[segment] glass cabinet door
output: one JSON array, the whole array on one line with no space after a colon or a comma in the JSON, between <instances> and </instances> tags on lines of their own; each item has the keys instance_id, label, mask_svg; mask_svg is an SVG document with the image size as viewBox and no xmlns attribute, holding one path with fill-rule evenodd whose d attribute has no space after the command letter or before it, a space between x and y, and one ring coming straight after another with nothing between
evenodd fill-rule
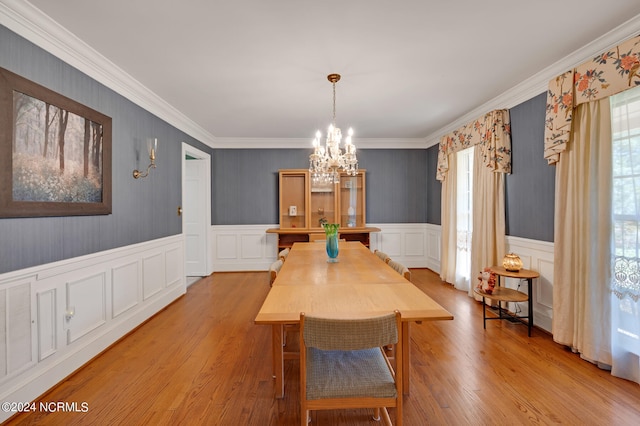
<instances>
[{"instance_id":1,"label":"glass cabinet door","mask_svg":"<svg viewBox=\"0 0 640 426\"><path fill-rule=\"evenodd\" d=\"M332 183L326 183L314 182L312 177L310 187L310 220L309 227L313 229L322 227L322 222L331 223L337 223L336 214L336 194L335 190L336 184Z\"/></svg>"},{"instance_id":2,"label":"glass cabinet door","mask_svg":"<svg viewBox=\"0 0 640 426\"><path fill-rule=\"evenodd\" d=\"M345 174L341 175L339 187L340 196L340 224L342 228L361 228L366 226L365 207L366 209L365 198L365 184L364 180L365 172L361 171L355 176L349 176Z\"/></svg>"}]
</instances>

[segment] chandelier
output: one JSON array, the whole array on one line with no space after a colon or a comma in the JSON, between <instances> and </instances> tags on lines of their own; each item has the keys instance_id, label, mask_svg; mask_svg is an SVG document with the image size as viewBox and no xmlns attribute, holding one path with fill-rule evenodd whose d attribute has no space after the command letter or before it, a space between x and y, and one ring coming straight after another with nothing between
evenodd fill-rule
<instances>
[{"instance_id":1,"label":"chandelier","mask_svg":"<svg viewBox=\"0 0 640 426\"><path fill-rule=\"evenodd\" d=\"M310 171L313 182L323 184L338 183L340 179L340 171L344 172L351 176L356 176L358 169L358 164L355 152L356 148L352 143L353 130L350 128L344 144L344 152L340 147L342 137L341 130L335 125L336 97L335 85L340 79L340 74L331 74L326 76L333 86L333 120L328 129L325 147L320 144L321 136L320 130L316 132L316 136L313 142L314 152L309 156L310 164Z\"/></svg>"}]
</instances>

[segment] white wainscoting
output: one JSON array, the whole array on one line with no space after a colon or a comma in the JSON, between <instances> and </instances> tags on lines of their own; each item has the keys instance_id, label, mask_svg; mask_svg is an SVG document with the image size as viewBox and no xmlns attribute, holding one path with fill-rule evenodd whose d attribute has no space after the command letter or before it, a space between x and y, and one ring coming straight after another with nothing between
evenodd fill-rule
<instances>
[{"instance_id":1,"label":"white wainscoting","mask_svg":"<svg viewBox=\"0 0 640 426\"><path fill-rule=\"evenodd\" d=\"M277 259L277 234L267 234L266 230L270 228L277 228L279 225L216 225L211 227L211 246L214 250L213 270L217 272L228 271L266 271L272 262ZM428 239L429 232L433 233L433 225L423 224L368 224L368 226L378 227L382 232L370 233L370 247L372 251L378 249L387 252L392 258L409 267L421 268L428 267L439 271L439 236L436 237L438 249L433 249L432 244ZM437 258L433 259L429 257L430 252Z\"/></svg>"},{"instance_id":2,"label":"white wainscoting","mask_svg":"<svg viewBox=\"0 0 640 426\"><path fill-rule=\"evenodd\" d=\"M409 268L431 268L428 254L431 243L428 239L430 225L421 223L397 224L370 224L367 226L378 227L382 231L378 233L372 233L370 236L370 247L372 251L377 249L384 252L394 260Z\"/></svg>"},{"instance_id":3,"label":"white wainscoting","mask_svg":"<svg viewBox=\"0 0 640 426\"><path fill-rule=\"evenodd\" d=\"M527 239L517 237L507 236L507 251L517 254L523 262L524 268L536 271L541 274L538 279L534 279L532 288L533 298L534 325L550 332L552 331L553 303L554 246L553 242L547 242ZM526 283L521 283L515 279L506 279L507 287L514 288L521 286L517 289L526 293L527 289ZM527 303L520 303L519 306L523 315L527 315Z\"/></svg>"},{"instance_id":4,"label":"white wainscoting","mask_svg":"<svg viewBox=\"0 0 640 426\"><path fill-rule=\"evenodd\" d=\"M277 234L267 234L266 230L270 228L277 228L279 225L215 225L211 227L210 245L213 249L213 272L249 271L267 271L271 263L276 260L278 252Z\"/></svg>"},{"instance_id":5,"label":"white wainscoting","mask_svg":"<svg viewBox=\"0 0 640 426\"><path fill-rule=\"evenodd\" d=\"M6 359L0 358L0 401L26 402L33 401L53 386L154 314L185 293L184 260L184 242L182 234L169 237L0 275L0 312L5 312L0 317L0 350L7 355ZM0 423L15 413L0 412Z\"/></svg>"}]
</instances>

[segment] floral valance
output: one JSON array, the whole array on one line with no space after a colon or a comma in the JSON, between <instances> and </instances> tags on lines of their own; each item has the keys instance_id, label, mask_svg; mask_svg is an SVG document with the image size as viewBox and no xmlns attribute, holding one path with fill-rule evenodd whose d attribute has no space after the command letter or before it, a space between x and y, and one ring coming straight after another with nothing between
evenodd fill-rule
<instances>
[{"instance_id":1,"label":"floral valance","mask_svg":"<svg viewBox=\"0 0 640 426\"><path fill-rule=\"evenodd\" d=\"M486 115L463 126L459 129L444 136L440 139L438 158L436 178L442 182L445 178L449 168L448 161L448 155L478 144L483 157L483 163L489 168L497 172L511 173L511 138L509 110L494 110Z\"/></svg>"},{"instance_id":2,"label":"floral valance","mask_svg":"<svg viewBox=\"0 0 640 426\"><path fill-rule=\"evenodd\" d=\"M560 152L564 151L571 134L571 125L573 109L580 104L601 99L640 85L640 35L631 39L596 56L591 60L582 64L575 68L560 75L550 81L547 96L544 156L550 165L558 161Z\"/></svg>"}]
</instances>

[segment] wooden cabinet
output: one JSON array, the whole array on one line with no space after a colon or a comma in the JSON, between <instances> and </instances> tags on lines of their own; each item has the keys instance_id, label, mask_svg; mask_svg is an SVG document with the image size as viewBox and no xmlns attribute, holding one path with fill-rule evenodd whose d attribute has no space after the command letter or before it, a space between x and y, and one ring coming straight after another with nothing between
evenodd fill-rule
<instances>
[{"instance_id":1,"label":"wooden cabinet","mask_svg":"<svg viewBox=\"0 0 640 426\"><path fill-rule=\"evenodd\" d=\"M312 241L318 239L323 239L324 230L322 226L323 221L340 224L340 238L352 241L360 241L369 246L369 232L380 232L379 228L366 227L366 203L365 199L366 187L366 170L360 170L356 176L341 174L339 183L324 184L313 180L307 169L288 169L279 171L279 215L280 227L267 230L268 233L277 233L279 237L278 247L290 247L295 241Z\"/></svg>"}]
</instances>

